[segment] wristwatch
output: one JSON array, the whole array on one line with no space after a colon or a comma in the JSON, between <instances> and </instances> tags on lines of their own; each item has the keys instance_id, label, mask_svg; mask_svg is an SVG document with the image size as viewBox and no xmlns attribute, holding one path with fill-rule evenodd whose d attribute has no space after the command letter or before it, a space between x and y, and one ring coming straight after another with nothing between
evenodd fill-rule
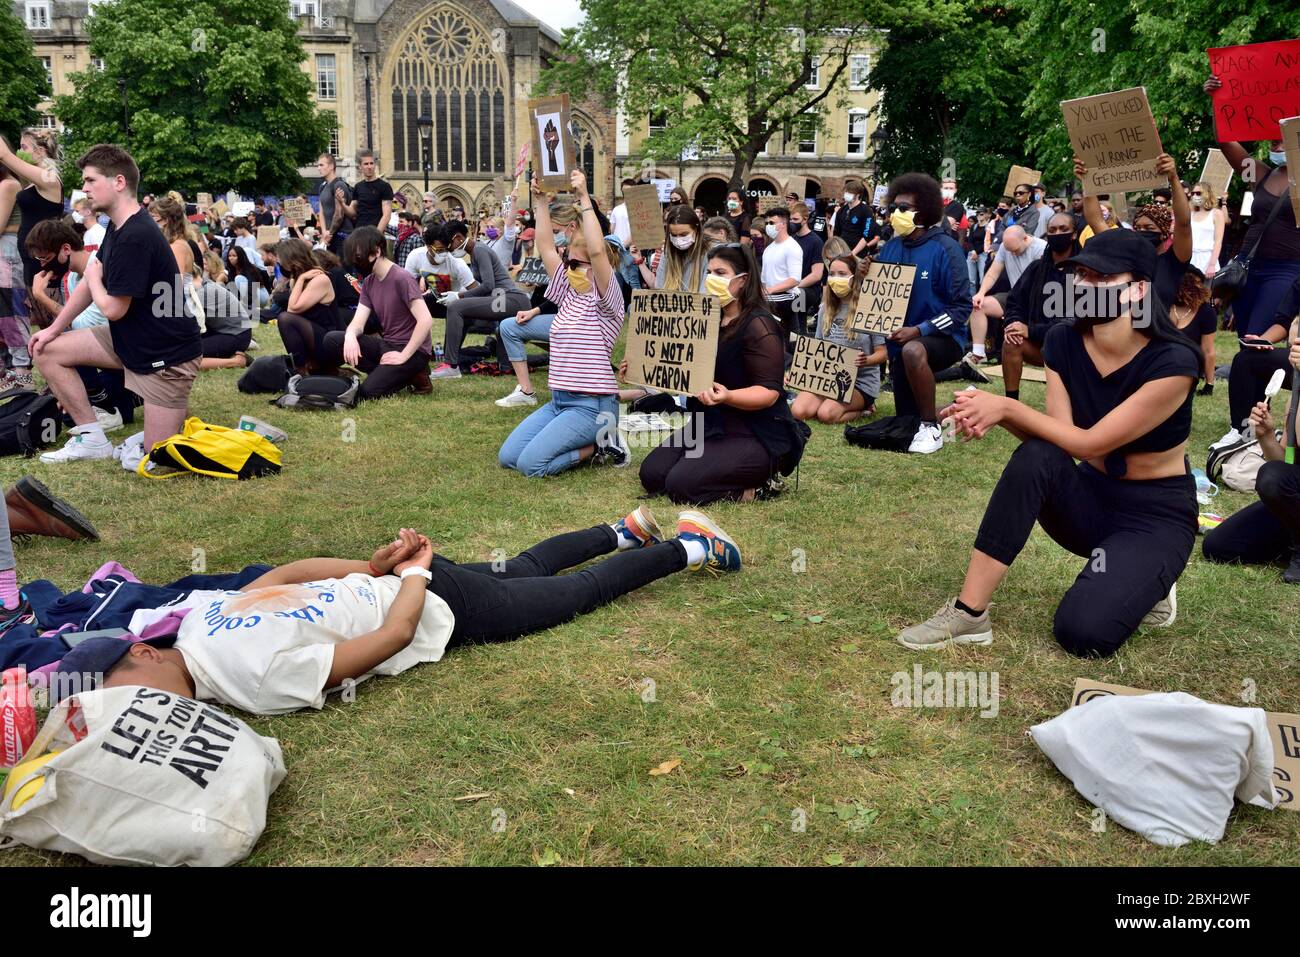
<instances>
[{"instance_id":1,"label":"wristwatch","mask_svg":"<svg viewBox=\"0 0 1300 957\"><path fill-rule=\"evenodd\" d=\"M400 578L405 579L413 575L417 575L422 577L427 581L431 581L432 575L430 570L413 566L401 571Z\"/></svg>"}]
</instances>

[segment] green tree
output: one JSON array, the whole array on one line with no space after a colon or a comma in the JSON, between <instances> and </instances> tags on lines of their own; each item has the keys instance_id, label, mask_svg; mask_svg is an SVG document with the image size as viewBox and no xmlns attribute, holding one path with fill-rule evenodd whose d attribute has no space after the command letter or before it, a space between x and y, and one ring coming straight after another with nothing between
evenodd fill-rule
<instances>
[{"instance_id":1,"label":"green tree","mask_svg":"<svg viewBox=\"0 0 1300 957\"><path fill-rule=\"evenodd\" d=\"M92 57L103 58L104 68L73 75L76 93L57 98L56 111L69 130L66 152L70 160L96 142L118 142L130 150L140 166L144 192L176 188L192 195L195 191L298 192L303 184L296 168L310 162L328 145L329 131L336 125L333 113L316 111L311 99L311 78L299 68L306 55L283 0L120 0L96 8L87 23ZM129 115L129 129L123 130L124 112ZM74 171L66 181L79 181Z\"/></svg>"},{"instance_id":2,"label":"green tree","mask_svg":"<svg viewBox=\"0 0 1300 957\"><path fill-rule=\"evenodd\" d=\"M952 29L936 30L926 26L908 26L891 31L888 44L872 69L868 84L881 93L877 117L883 137L875 157L882 182L905 171L926 171L937 178L956 176L961 197L992 203L1000 196L1011 164L1025 164L1023 127L1017 102L1024 92L1026 70L1012 52L1014 23L1004 7L981 0L963 0L958 23Z\"/></svg>"},{"instance_id":3,"label":"green tree","mask_svg":"<svg viewBox=\"0 0 1300 957\"><path fill-rule=\"evenodd\" d=\"M0 12L0 131L17 149L17 139L22 127L34 125L38 120L37 104L50 94L48 79L41 63L34 55L33 44L22 21L14 15L10 6L6 5Z\"/></svg>"},{"instance_id":4,"label":"green tree","mask_svg":"<svg viewBox=\"0 0 1300 957\"><path fill-rule=\"evenodd\" d=\"M821 127L830 108L844 105L843 80L851 55L866 42L884 39L878 31L911 23L951 26L961 0L669 0L649 8L639 0L583 0L584 23L565 32L560 55L542 75L538 93L563 91L578 99L593 96L633 117L664 114L665 128L650 138L645 147L650 158L675 158L681 150L696 144L716 145L733 154L732 182L742 182L771 137L812 113ZM815 61L819 71L817 89L808 89Z\"/></svg>"},{"instance_id":5,"label":"green tree","mask_svg":"<svg viewBox=\"0 0 1300 957\"><path fill-rule=\"evenodd\" d=\"M1059 104L1063 100L1144 85L1166 151L1176 158L1185 181L1199 175L1208 148L1216 144L1210 98L1201 89L1209 71L1207 48L1300 37L1300 6L1256 0L1230 5L1231 10L1217 0L1094 0L1089 3L1048 5L1038 0L1015 0L1018 15L1024 18L1018 60L1031 68L1025 88L1023 129L1036 166L1051 183L1072 179L1072 153Z\"/></svg>"}]
</instances>

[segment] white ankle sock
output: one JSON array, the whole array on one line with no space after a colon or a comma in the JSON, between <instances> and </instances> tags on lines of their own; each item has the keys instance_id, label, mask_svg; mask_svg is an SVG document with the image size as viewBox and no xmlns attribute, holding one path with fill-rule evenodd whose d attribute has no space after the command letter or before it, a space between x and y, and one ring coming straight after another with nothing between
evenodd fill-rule
<instances>
[{"instance_id":1,"label":"white ankle sock","mask_svg":"<svg viewBox=\"0 0 1300 957\"><path fill-rule=\"evenodd\" d=\"M707 558L707 550L703 542L695 539L681 540L686 551L687 567L696 567L704 563Z\"/></svg>"},{"instance_id":2,"label":"white ankle sock","mask_svg":"<svg viewBox=\"0 0 1300 957\"><path fill-rule=\"evenodd\" d=\"M98 422L95 422L84 425L78 426L69 431L83 435L88 444L96 445L109 443L103 428Z\"/></svg>"},{"instance_id":3,"label":"white ankle sock","mask_svg":"<svg viewBox=\"0 0 1300 957\"><path fill-rule=\"evenodd\" d=\"M618 527L617 523L611 523L610 527L615 531L618 540L617 551L626 551L640 546L641 542L629 533L625 532Z\"/></svg>"},{"instance_id":4,"label":"white ankle sock","mask_svg":"<svg viewBox=\"0 0 1300 957\"><path fill-rule=\"evenodd\" d=\"M982 344L977 344L972 347L972 351L975 356L982 359L986 357L986 347Z\"/></svg>"}]
</instances>

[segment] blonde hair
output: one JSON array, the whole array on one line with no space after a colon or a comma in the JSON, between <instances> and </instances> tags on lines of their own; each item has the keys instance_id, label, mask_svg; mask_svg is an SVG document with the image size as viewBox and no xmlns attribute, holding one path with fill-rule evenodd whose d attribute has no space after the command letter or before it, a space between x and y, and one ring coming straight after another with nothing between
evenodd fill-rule
<instances>
[{"instance_id":1,"label":"blonde hair","mask_svg":"<svg viewBox=\"0 0 1300 957\"><path fill-rule=\"evenodd\" d=\"M1201 210L1213 210L1217 205L1218 198L1212 186L1207 181L1200 181L1195 183L1193 188L1200 188L1203 194Z\"/></svg>"},{"instance_id":2,"label":"blonde hair","mask_svg":"<svg viewBox=\"0 0 1300 957\"><path fill-rule=\"evenodd\" d=\"M222 278L226 275L226 271L221 256L214 251L209 250L204 256L204 265L207 273L210 279L215 282L220 282Z\"/></svg>"},{"instance_id":3,"label":"blonde hair","mask_svg":"<svg viewBox=\"0 0 1300 957\"><path fill-rule=\"evenodd\" d=\"M617 272L621 264L622 258L619 248L607 240L603 242L604 251L612 269ZM590 256L591 252L588 248L585 237L579 230L569 242L569 250L580 249Z\"/></svg>"},{"instance_id":4,"label":"blonde hair","mask_svg":"<svg viewBox=\"0 0 1300 957\"><path fill-rule=\"evenodd\" d=\"M572 204L556 204L550 211L550 217L553 224L562 227L570 225L578 221L578 213L576 207Z\"/></svg>"},{"instance_id":5,"label":"blonde hair","mask_svg":"<svg viewBox=\"0 0 1300 957\"><path fill-rule=\"evenodd\" d=\"M169 243L179 240L185 240L189 238L185 226L184 210L182 205L169 194L156 200L150 206L150 213L157 216L161 221L162 230Z\"/></svg>"},{"instance_id":6,"label":"blonde hair","mask_svg":"<svg viewBox=\"0 0 1300 957\"><path fill-rule=\"evenodd\" d=\"M57 171L61 158L61 154L56 131L51 129L29 127L22 130L21 137L29 137L43 150L46 155L44 159L38 160L36 164Z\"/></svg>"},{"instance_id":7,"label":"blonde hair","mask_svg":"<svg viewBox=\"0 0 1300 957\"><path fill-rule=\"evenodd\" d=\"M831 257L828 263L827 273L829 278L829 263L839 262L851 268L851 286L848 296L842 300L834 293L828 282L823 296L821 333L824 337L829 333L836 315L843 304L853 304L856 300L860 289L859 259L850 252Z\"/></svg>"},{"instance_id":8,"label":"blonde hair","mask_svg":"<svg viewBox=\"0 0 1300 957\"><path fill-rule=\"evenodd\" d=\"M824 245L822 253L824 265L828 268L830 263L835 259L844 255L850 254L852 250L844 239L838 236L834 236L827 240Z\"/></svg>"}]
</instances>

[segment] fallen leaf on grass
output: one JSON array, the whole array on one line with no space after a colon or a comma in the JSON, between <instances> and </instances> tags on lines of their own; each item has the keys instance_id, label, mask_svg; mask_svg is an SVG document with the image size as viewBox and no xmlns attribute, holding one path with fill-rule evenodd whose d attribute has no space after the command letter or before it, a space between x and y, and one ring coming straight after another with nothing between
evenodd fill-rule
<instances>
[{"instance_id":1,"label":"fallen leaf on grass","mask_svg":"<svg viewBox=\"0 0 1300 957\"><path fill-rule=\"evenodd\" d=\"M473 793L460 796L453 799L456 802L462 802L475 801L492 796L490 792L481 792L479 793Z\"/></svg>"},{"instance_id":2,"label":"fallen leaf on grass","mask_svg":"<svg viewBox=\"0 0 1300 957\"><path fill-rule=\"evenodd\" d=\"M859 650L859 646L856 644L850 643L840 646L840 651L847 653L855 653Z\"/></svg>"},{"instance_id":3,"label":"fallen leaf on grass","mask_svg":"<svg viewBox=\"0 0 1300 957\"><path fill-rule=\"evenodd\" d=\"M811 623L816 624L822 623L825 619L824 616L818 615L807 616L807 621Z\"/></svg>"},{"instance_id":4,"label":"fallen leaf on grass","mask_svg":"<svg viewBox=\"0 0 1300 957\"><path fill-rule=\"evenodd\" d=\"M836 853L829 853L823 856L824 863L831 866L840 866L844 864L844 858L842 854Z\"/></svg>"},{"instance_id":5,"label":"fallen leaf on grass","mask_svg":"<svg viewBox=\"0 0 1300 957\"><path fill-rule=\"evenodd\" d=\"M650 776L666 775L670 773L681 764L681 759L673 759L664 762L649 771Z\"/></svg>"},{"instance_id":6,"label":"fallen leaf on grass","mask_svg":"<svg viewBox=\"0 0 1300 957\"><path fill-rule=\"evenodd\" d=\"M554 849L548 847L539 855L533 855L538 866L546 867L561 863L563 859Z\"/></svg>"}]
</instances>

